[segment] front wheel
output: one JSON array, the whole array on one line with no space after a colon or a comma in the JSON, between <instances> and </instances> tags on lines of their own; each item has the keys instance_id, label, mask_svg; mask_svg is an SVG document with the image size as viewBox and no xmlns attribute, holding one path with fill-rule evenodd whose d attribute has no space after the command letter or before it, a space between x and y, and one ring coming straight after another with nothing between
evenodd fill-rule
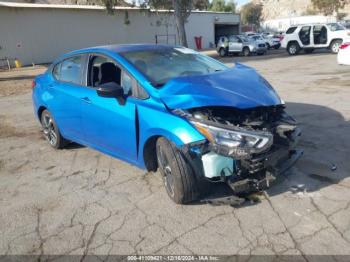
<instances>
[{"instance_id":1,"label":"front wheel","mask_svg":"<svg viewBox=\"0 0 350 262\"><path fill-rule=\"evenodd\" d=\"M224 48L220 48L219 53L220 57L225 57L227 53L225 49Z\"/></svg>"},{"instance_id":2,"label":"front wheel","mask_svg":"<svg viewBox=\"0 0 350 262\"><path fill-rule=\"evenodd\" d=\"M41 115L41 123L43 130L43 132L44 136L52 147L56 149L60 149L66 146L68 142L67 141L67 140L63 138L52 116L48 110L44 110Z\"/></svg>"},{"instance_id":3,"label":"front wheel","mask_svg":"<svg viewBox=\"0 0 350 262\"><path fill-rule=\"evenodd\" d=\"M300 47L298 43L293 43L295 42L291 43L290 43L287 48L288 53L291 55L297 55L299 53L300 49Z\"/></svg>"},{"instance_id":4,"label":"front wheel","mask_svg":"<svg viewBox=\"0 0 350 262\"><path fill-rule=\"evenodd\" d=\"M197 198L197 185L194 173L190 165L186 160L181 151L171 142L164 138L159 138L156 145L156 149L158 165L162 176L164 185L169 196L175 203L179 204L183 204L191 202Z\"/></svg>"},{"instance_id":5,"label":"front wheel","mask_svg":"<svg viewBox=\"0 0 350 262\"><path fill-rule=\"evenodd\" d=\"M249 48L247 47L246 46L243 50L243 55L246 57L250 56L251 53Z\"/></svg>"},{"instance_id":6,"label":"front wheel","mask_svg":"<svg viewBox=\"0 0 350 262\"><path fill-rule=\"evenodd\" d=\"M332 53L337 54L339 51L340 47L342 43L342 40L335 40L331 43L330 48L332 52Z\"/></svg>"}]
</instances>

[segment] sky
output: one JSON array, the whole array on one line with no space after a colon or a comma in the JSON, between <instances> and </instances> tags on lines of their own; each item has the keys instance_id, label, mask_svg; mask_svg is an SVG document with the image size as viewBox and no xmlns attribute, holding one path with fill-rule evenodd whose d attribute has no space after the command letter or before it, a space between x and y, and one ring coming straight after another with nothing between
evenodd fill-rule
<instances>
[{"instance_id":1,"label":"sky","mask_svg":"<svg viewBox=\"0 0 350 262\"><path fill-rule=\"evenodd\" d=\"M238 7L239 7L245 4L251 0L235 0L235 2L236 2Z\"/></svg>"}]
</instances>

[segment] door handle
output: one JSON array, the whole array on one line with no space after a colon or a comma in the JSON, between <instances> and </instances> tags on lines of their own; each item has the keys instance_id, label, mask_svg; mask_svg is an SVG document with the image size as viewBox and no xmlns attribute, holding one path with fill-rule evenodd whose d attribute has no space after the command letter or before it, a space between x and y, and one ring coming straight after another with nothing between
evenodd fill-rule
<instances>
[{"instance_id":1,"label":"door handle","mask_svg":"<svg viewBox=\"0 0 350 262\"><path fill-rule=\"evenodd\" d=\"M80 99L82 100L82 101L86 103L91 104L91 100L87 97L84 97Z\"/></svg>"}]
</instances>

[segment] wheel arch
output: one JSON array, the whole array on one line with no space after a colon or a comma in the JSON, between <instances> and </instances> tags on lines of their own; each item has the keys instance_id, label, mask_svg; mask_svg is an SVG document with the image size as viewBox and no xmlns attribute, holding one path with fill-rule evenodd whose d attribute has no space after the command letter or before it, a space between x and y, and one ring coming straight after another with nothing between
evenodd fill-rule
<instances>
[{"instance_id":1,"label":"wheel arch","mask_svg":"<svg viewBox=\"0 0 350 262\"><path fill-rule=\"evenodd\" d=\"M40 106L37 111L37 116L39 120L41 120L41 116L43 111L47 109L45 106Z\"/></svg>"},{"instance_id":2,"label":"wheel arch","mask_svg":"<svg viewBox=\"0 0 350 262\"><path fill-rule=\"evenodd\" d=\"M143 159L143 163L145 167L148 171L156 171L158 167L156 149L156 144L158 139L162 137L174 143L179 148L187 143L186 141L177 135L167 131L168 130L157 130L157 132L152 132L152 135L148 136L144 141L140 148L139 155L140 163Z\"/></svg>"},{"instance_id":3,"label":"wheel arch","mask_svg":"<svg viewBox=\"0 0 350 262\"><path fill-rule=\"evenodd\" d=\"M341 38L333 38L335 39L331 39L329 46L330 49L332 45L335 41L339 41L343 42L345 41Z\"/></svg>"},{"instance_id":4,"label":"wheel arch","mask_svg":"<svg viewBox=\"0 0 350 262\"><path fill-rule=\"evenodd\" d=\"M290 40L287 44L287 48L292 44L294 44L292 43L298 44L299 48L301 48L300 43L296 40Z\"/></svg>"}]
</instances>

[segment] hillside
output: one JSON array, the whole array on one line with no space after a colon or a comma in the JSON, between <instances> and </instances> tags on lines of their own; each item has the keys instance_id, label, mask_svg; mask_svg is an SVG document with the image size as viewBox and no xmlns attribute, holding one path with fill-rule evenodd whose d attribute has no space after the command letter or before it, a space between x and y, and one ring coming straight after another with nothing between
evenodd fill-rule
<instances>
[{"instance_id":1,"label":"hillside","mask_svg":"<svg viewBox=\"0 0 350 262\"><path fill-rule=\"evenodd\" d=\"M263 19L265 20L288 17L293 16L297 16L304 15L308 10L312 10L313 6L310 0L252 0L256 3L261 3L263 6ZM350 3L341 12L347 13L350 19Z\"/></svg>"}]
</instances>

